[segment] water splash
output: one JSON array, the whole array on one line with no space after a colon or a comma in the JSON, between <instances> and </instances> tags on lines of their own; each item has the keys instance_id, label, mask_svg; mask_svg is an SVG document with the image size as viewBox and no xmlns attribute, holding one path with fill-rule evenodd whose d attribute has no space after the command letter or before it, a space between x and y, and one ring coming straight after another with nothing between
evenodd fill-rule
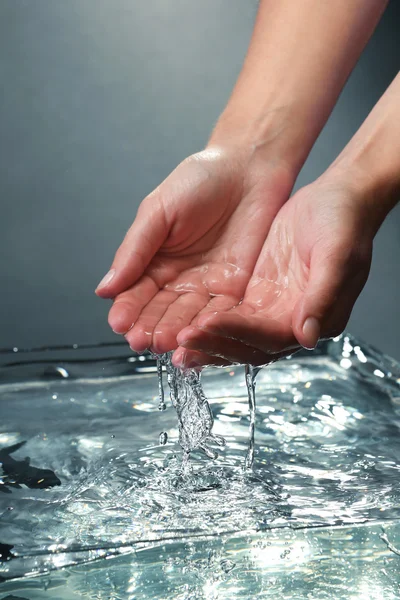
<instances>
[{"instance_id":1,"label":"water splash","mask_svg":"<svg viewBox=\"0 0 400 600\"><path fill-rule=\"evenodd\" d=\"M179 428L179 442L184 452L183 467L186 466L191 452L198 449L211 459L215 460L219 455L209 444L215 444L220 447L224 447L226 443L224 438L212 433L214 418L201 384L201 374L192 368L183 372L172 364L172 352L157 356L157 366L160 400L160 406L165 404L162 377L162 369L164 365L166 369L171 401L177 413Z\"/></svg>"},{"instance_id":2,"label":"water splash","mask_svg":"<svg viewBox=\"0 0 400 600\"><path fill-rule=\"evenodd\" d=\"M202 450L207 457L215 461L218 457L218 452L208 446L211 442L223 447L226 445L225 439L212 433L213 423L213 415L201 384L201 376L199 372L193 369L183 371L174 367L172 363L172 352L157 356L157 369L159 393L159 409L165 411L166 407L162 376L163 365L166 367L168 385L169 383L171 401L177 412L179 424L179 442L184 452L182 466L185 471L192 451L198 449ZM245 365L245 378L247 389L249 409L249 445L245 461L245 469L251 469L254 463L256 402L255 381L257 375L261 368L250 365ZM160 444L164 445L167 440L167 434L163 432L160 436Z\"/></svg>"}]
</instances>

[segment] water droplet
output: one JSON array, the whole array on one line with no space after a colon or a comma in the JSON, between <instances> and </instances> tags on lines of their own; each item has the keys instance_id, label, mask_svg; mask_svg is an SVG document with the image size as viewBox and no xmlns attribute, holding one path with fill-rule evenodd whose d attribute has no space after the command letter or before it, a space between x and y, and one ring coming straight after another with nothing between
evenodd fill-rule
<instances>
[{"instance_id":1,"label":"water droplet","mask_svg":"<svg viewBox=\"0 0 400 600\"><path fill-rule=\"evenodd\" d=\"M165 432L161 432L159 438L159 444L163 446L166 445L166 444L168 440L168 434Z\"/></svg>"},{"instance_id":2,"label":"water droplet","mask_svg":"<svg viewBox=\"0 0 400 600\"><path fill-rule=\"evenodd\" d=\"M65 368L61 367L56 367L54 371L55 371L55 375L56 374L62 378L67 378L69 377L69 373L68 372Z\"/></svg>"},{"instance_id":3,"label":"water droplet","mask_svg":"<svg viewBox=\"0 0 400 600\"><path fill-rule=\"evenodd\" d=\"M205 453L207 457L213 460L216 460L218 457L218 453L205 445L200 446L200 448Z\"/></svg>"},{"instance_id":4,"label":"water droplet","mask_svg":"<svg viewBox=\"0 0 400 600\"><path fill-rule=\"evenodd\" d=\"M225 573L228 573L234 569L236 565L237 564L228 559L225 559L220 562L220 565L222 569Z\"/></svg>"}]
</instances>

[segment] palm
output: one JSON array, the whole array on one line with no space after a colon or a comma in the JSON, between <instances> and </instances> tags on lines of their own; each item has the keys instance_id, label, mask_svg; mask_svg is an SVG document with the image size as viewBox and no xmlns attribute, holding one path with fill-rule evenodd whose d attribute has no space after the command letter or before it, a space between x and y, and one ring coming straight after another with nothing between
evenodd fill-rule
<instances>
[{"instance_id":1,"label":"palm","mask_svg":"<svg viewBox=\"0 0 400 600\"><path fill-rule=\"evenodd\" d=\"M110 323L116 331L124 333L132 348L138 351L151 347L153 351L160 353L177 348L176 337L181 329L194 322L197 317L205 312L226 311L235 306L243 296L272 220L290 192L290 186L277 171L269 175L266 169L262 177L251 178L225 157L200 155L194 159L184 162L153 195L138 215L137 227L151 227L145 236L159 236L162 242L139 278L129 287L117 295L110 313ZM119 252L125 253L130 242L130 235Z\"/></svg>"},{"instance_id":2,"label":"palm","mask_svg":"<svg viewBox=\"0 0 400 600\"><path fill-rule=\"evenodd\" d=\"M370 249L367 242L361 252L354 252L354 239L358 240L359 247L363 246L362 235L366 233L358 219L358 212L348 199L333 189L321 189L315 184L296 194L278 213L271 228L252 275L249 279L242 301L230 310L203 317L197 322L200 328L192 328L182 332L178 339L185 346L219 358L208 362L250 362L254 364L263 364L290 352L299 345L298 321L306 303L316 301L323 309L324 314L322 335L328 336L339 333L345 326L353 305L367 278L370 259ZM338 294L340 302L334 304ZM226 338L231 338L228 345Z\"/></svg>"}]
</instances>

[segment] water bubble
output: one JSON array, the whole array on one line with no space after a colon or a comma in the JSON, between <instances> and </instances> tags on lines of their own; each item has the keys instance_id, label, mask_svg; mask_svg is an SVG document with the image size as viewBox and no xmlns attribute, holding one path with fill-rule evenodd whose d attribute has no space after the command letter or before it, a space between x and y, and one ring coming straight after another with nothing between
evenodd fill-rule
<instances>
[{"instance_id":1,"label":"water bubble","mask_svg":"<svg viewBox=\"0 0 400 600\"><path fill-rule=\"evenodd\" d=\"M69 376L69 372L64 368L59 366L54 368L54 374L57 375L62 378L68 378ZM48 371L48 374L50 374L51 368L51 366Z\"/></svg>"},{"instance_id":2,"label":"water bubble","mask_svg":"<svg viewBox=\"0 0 400 600\"><path fill-rule=\"evenodd\" d=\"M220 562L221 569L226 573L228 573L234 569L236 565L237 564L228 559L225 559Z\"/></svg>"},{"instance_id":3,"label":"water bubble","mask_svg":"<svg viewBox=\"0 0 400 600\"><path fill-rule=\"evenodd\" d=\"M159 444L163 446L167 444L168 438L168 434L165 432L161 432L159 438Z\"/></svg>"},{"instance_id":4,"label":"water bubble","mask_svg":"<svg viewBox=\"0 0 400 600\"><path fill-rule=\"evenodd\" d=\"M206 455L209 458L213 460L216 460L218 457L218 453L205 445L201 445L200 448Z\"/></svg>"}]
</instances>

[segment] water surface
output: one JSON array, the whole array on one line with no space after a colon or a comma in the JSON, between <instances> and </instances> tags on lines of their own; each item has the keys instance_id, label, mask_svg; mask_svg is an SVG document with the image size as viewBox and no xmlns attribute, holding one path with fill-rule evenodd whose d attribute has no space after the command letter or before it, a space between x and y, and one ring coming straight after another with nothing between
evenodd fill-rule
<instances>
[{"instance_id":1,"label":"water surface","mask_svg":"<svg viewBox=\"0 0 400 600\"><path fill-rule=\"evenodd\" d=\"M5 378L0 385L0 452L4 460L0 478L0 598L12 595L22 598L164 599L309 598L398 598L400 581L400 523L400 369L398 364L347 336L322 345L318 352L298 354L261 370L257 377L257 403L254 465L250 471L243 468L248 449L249 415L244 368L206 370L201 379L214 416L213 433L224 437L227 444L214 462L198 451L191 455L191 471L182 475L176 413L166 396L167 409L160 412L156 368L144 360L142 374L122 372L110 364L61 365L70 377L42 375Z\"/></svg>"}]
</instances>

